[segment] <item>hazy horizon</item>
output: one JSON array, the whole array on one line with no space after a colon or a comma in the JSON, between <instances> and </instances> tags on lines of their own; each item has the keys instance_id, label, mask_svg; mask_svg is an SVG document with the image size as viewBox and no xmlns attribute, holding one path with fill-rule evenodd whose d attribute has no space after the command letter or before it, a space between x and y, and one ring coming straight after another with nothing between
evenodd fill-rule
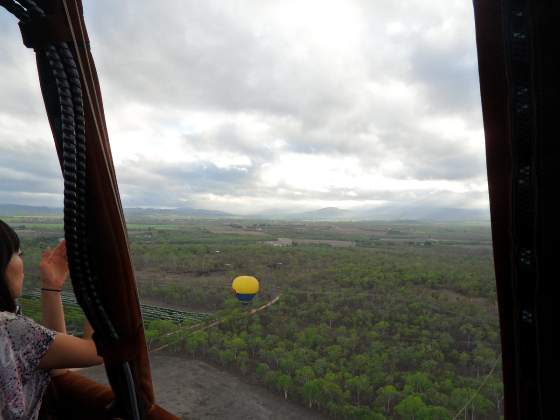
<instances>
[{"instance_id":1,"label":"hazy horizon","mask_svg":"<svg viewBox=\"0 0 560 420\"><path fill-rule=\"evenodd\" d=\"M144 207L124 207L125 215L132 217L159 217L218 218L252 219L287 220L301 220L330 221L334 222L341 221L414 221L453 222L490 222L490 213L483 210L475 209L468 210L449 208L386 207L375 209L352 210L329 207L303 212L259 212L244 214L223 212L199 208L182 207L170 208ZM59 207L32 206L20 205L9 203L0 203L0 216L31 217L38 217L42 216L63 217L63 208Z\"/></svg>"}]
</instances>

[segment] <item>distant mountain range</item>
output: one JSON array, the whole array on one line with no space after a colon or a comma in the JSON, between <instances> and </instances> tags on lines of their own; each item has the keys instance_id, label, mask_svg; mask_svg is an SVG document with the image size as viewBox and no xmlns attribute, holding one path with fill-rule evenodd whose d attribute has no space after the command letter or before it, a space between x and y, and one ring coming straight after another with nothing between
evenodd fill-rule
<instances>
[{"instance_id":1,"label":"distant mountain range","mask_svg":"<svg viewBox=\"0 0 560 420\"><path fill-rule=\"evenodd\" d=\"M62 209L60 208L47 207L35 206L19 205L11 204L0 204L0 216L49 216L62 215Z\"/></svg>"},{"instance_id":2,"label":"distant mountain range","mask_svg":"<svg viewBox=\"0 0 560 420\"><path fill-rule=\"evenodd\" d=\"M177 217L190 217L213 218L220 218L237 217L234 215L229 213L218 211L184 207L171 209L140 208L124 208L125 215L131 217L135 216L142 217L148 217L150 216L155 217L159 216L170 217L176 216Z\"/></svg>"},{"instance_id":3,"label":"distant mountain range","mask_svg":"<svg viewBox=\"0 0 560 420\"><path fill-rule=\"evenodd\" d=\"M262 213L245 216L232 214L224 212L186 207L171 209L143 208L125 208L125 216L130 217L141 217L148 218L171 217L216 218L250 218L292 220L329 221L370 220L445 221L489 221L489 211L484 209L469 209L444 207L391 205L372 208L367 208L347 210L334 207L328 207L312 211L293 213ZM0 204L0 216L62 216L63 212L61 208L42 207L8 204Z\"/></svg>"},{"instance_id":4,"label":"distant mountain range","mask_svg":"<svg viewBox=\"0 0 560 420\"><path fill-rule=\"evenodd\" d=\"M147 208L125 208L125 216L130 217L198 217L205 218L236 217L234 215L219 211L208 210L184 207L184 208L167 209ZM4 204L0 204L0 216L40 216L63 215L63 209L61 208L28 206L24 205Z\"/></svg>"},{"instance_id":5,"label":"distant mountain range","mask_svg":"<svg viewBox=\"0 0 560 420\"><path fill-rule=\"evenodd\" d=\"M441 207L417 206L412 205L406 206L388 206L390 205L373 208L367 208L347 210L334 207L323 208L318 210L277 216L282 219L305 220L337 220L341 221L346 220L399 220L448 221L489 221L490 217L488 210L480 209L472 209Z\"/></svg>"},{"instance_id":6,"label":"distant mountain range","mask_svg":"<svg viewBox=\"0 0 560 420\"><path fill-rule=\"evenodd\" d=\"M474 209L445 207L404 205L394 206L385 206L366 210L356 211L355 217L368 220L408 220L453 221L490 221L490 216L489 209Z\"/></svg>"}]
</instances>

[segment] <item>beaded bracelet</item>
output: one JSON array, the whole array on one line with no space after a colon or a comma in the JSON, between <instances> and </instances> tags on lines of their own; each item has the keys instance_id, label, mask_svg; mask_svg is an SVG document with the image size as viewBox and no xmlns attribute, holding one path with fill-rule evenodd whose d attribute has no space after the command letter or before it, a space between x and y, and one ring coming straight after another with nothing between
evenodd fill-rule
<instances>
[{"instance_id":1,"label":"beaded bracelet","mask_svg":"<svg viewBox=\"0 0 560 420\"><path fill-rule=\"evenodd\" d=\"M62 292L62 289L58 289L46 288L41 288L42 291L49 291L58 292Z\"/></svg>"}]
</instances>

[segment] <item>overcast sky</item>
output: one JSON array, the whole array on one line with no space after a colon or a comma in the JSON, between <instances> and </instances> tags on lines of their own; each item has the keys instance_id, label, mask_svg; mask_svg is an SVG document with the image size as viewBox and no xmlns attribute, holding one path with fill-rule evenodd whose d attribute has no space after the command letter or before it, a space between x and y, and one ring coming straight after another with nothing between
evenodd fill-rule
<instances>
[{"instance_id":1,"label":"overcast sky","mask_svg":"<svg viewBox=\"0 0 560 420\"><path fill-rule=\"evenodd\" d=\"M472 3L466 0L359 0L151 1L143 0L127 1L85 0L86 20L100 79L119 186L125 206L167 207L186 206L242 213L274 209L310 210L330 206L346 208L402 203L487 209L488 197ZM33 52L23 46L15 18L0 8L0 203L62 206L61 175L38 84Z\"/></svg>"}]
</instances>

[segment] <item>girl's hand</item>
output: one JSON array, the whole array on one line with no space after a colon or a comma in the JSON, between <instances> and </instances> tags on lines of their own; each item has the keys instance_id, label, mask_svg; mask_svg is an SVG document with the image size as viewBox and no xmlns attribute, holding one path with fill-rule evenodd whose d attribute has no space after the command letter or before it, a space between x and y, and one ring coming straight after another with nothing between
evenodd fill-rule
<instances>
[{"instance_id":1,"label":"girl's hand","mask_svg":"<svg viewBox=\"0 0 560 420\"><path fill-rule=\"evenodd\" d=\"M66 243L63 239L54 249L49 248L44 251L40 262L40 271L43 287L49 288L62 289L63 286L69 271L66 252Z\"/></svg>"}]
</instances>

